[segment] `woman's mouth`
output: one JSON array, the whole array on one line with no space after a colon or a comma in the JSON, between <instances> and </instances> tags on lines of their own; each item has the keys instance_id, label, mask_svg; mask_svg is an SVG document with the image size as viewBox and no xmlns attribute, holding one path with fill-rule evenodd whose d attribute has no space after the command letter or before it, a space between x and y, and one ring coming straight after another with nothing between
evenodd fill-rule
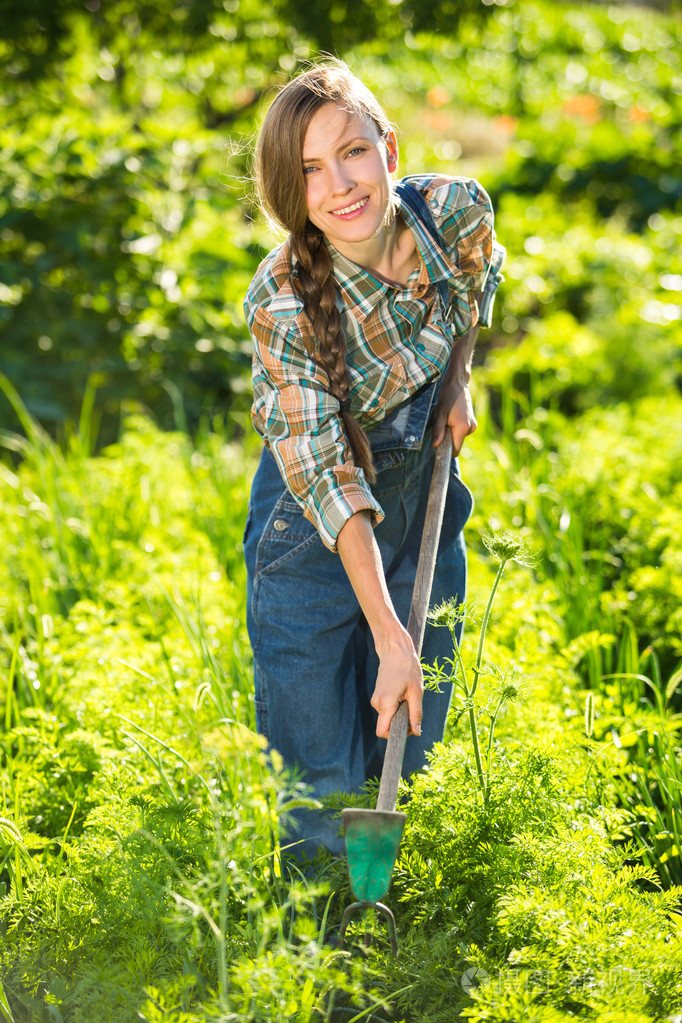
<instances>
[{"instance_id":1,"label":"woman's mouth","mask_svg":"<svg viewBox=\"0 0 682 1023\"><path fill-rule=\"evenodd\" d=\"M367 196L345 207L336 210L330 211L334 216L342 218L349 218L355 215L357 215L362 211L369 201L369 196Z\"/></svg>"}]
</instances>

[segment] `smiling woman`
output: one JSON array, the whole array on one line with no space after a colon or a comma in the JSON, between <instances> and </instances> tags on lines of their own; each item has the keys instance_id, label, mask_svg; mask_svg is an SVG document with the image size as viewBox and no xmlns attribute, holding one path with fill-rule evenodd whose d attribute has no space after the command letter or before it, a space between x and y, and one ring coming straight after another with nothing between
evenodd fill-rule
<instances>
[{"instance_id":1,"label":"smiling woman","mask_svg":"<svg viewBox=\"0 0 682 1023\"><path fill-rule=\"evenodd\" d=\"M327 103L311 119L304 139L303 159L309 220L322 231L337 250L359 263L367 265L384 256L384 240L381 233L382 227L390 232L391 192L391 174L397 166L397 143L393 132L382 138L375 123L355 114L349 114L334 103Z\"/></svg>"},{"instance_id":2,"label":"smiling woman","mask_svg":"<svg viewBox=\"0 0 682 1023\"><path fill-rule=\"evenodd\" d=\"M423 766L427 751L442 737L451 691L423 693L421 666L406 628L435 447L450 430L456 455L476 424L468 388L477 325L488 325L505 251L495 241L490 200L477 181L425 173L393 182L399 156L395 131L374 96L340 61L328 61L293 79L274 99L261 128L256 152L257 184L262 205L290 236L263 261L247 293L244 308L253 339L254 425L266 442L252 491L244 544L248 575L247 622L253 650L258 728L321 797L337 790L352 792L380 773L389 724L401 700L408 703L411 734L402 767L406 778ZM473 504L453 462L431 600L464 599L466 570L462 530ZM301 859L323 848L340 855L344 848L335 823L322 811L300 811L292 854ZM436 628L428 626L421 653L428 661L453 655L451 642Z\"/></svg>"},{"instance_id":3,"label":"smiling woman","mask_svg":"<svg viewBox=\"0 0 682 1023\"><path fill-rule=\"evenodd\" d=\"M359 265L371 269L389 283L404 285L418 264L416 245L413 236L402 219L393 215L391 175L397 168L398 148L395 134L392 130L382 137L375 122L356 114L350 113L329 102L313 115L304 139L303 160L309 219L338 251ZM319 156L307 155L313 152L323 154Z\"/></svg>"}]
</instances>

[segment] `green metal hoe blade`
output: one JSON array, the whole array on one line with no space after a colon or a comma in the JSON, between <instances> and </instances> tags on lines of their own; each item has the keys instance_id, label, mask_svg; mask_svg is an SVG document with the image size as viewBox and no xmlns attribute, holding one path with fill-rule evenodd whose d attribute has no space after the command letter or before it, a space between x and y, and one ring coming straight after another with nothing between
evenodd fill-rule
<instances>
[{"instance_id":1,"label":"green metal hoe blade","mask_svg":"<svg viewBox=\"0 0 682 1023\"><path fill-rule=\"evenodd\" d=\"M390 909L379 901L388 890L406 818L405 814L393 811L361 809L346 809L342 811L351 888L358 900L345 910L340 929L340 941L342 946L346 929L351 915L358 910L374 909L386 917L393 954L397 957L398 949L395 919ZM365 932L365 945L371 944L370 934Z\"/></svg>"},{"instance_id":2,"label":"green metal hoe blade","mask_svg":"<svg viewBox=\"0 0 682 1023\"><path fill-rule=\"evenodd\" d=\"M405 813L364 809L344 809L342 813L351 887L357 899L364 902L377 902L387 893L398 852L406 818Z\"/></svg>"}]
</instances>

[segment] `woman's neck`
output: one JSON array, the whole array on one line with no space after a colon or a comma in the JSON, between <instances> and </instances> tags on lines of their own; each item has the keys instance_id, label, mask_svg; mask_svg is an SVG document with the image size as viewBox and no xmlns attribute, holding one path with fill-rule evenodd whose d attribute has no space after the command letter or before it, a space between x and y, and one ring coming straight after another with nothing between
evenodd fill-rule
<instances>
[{"instance_id":1,"label":"woman's neck","mask_svg":"<svg viewBox=\"0 0 682 1023\"><path fill-rule=\"evenodd\" d=\"M413 271L419 264L419 258L413 235L399 214L393 220L391 224L374 237L363 243L339 247L340 252L358 265L374 273L382 279L394 285L405 285Z\"/></svg>"}]
</instances>

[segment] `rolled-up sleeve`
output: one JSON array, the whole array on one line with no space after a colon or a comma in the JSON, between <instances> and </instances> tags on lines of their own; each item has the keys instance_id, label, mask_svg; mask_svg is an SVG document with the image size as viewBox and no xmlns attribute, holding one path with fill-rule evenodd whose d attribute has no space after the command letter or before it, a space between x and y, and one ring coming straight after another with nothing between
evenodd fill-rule
<instances>
[{"instance_id":1,"label":"rolled-up sleeve","mask_svg":"<svg viewBox=\"0 0 682 1023\"><path fill-rule=\"evenodd\" d=\"M359 510L370 510L375 524L383 518L383 511L374 497L361 468L356 466L343 427L338 400L330 393L323 371L309 356L296 325L280 321L261 306L252 306L247 295L245 311L253 341L253 376L254 398L252 413L254 425L268 443L288 489L306 516L316 527L324 544L332 551L336 550L338 536L345 522Z\"/></svg>"},{"instance_id":2,"label":"rolled-up sleeve","mask_svg":"<svg viewBox=\"0 0 682 1023\"><path fill-rule=\"evenodd\" d=\"M497 240L494 227L494 214L491 201L485 189L474 179L464 179L465 189L455 189L442 205L440 227L459 273L449 284L453 292L452 303L453 322L458 333L464 333L477 323L485 327L491 326L494 302L497 289L504 279L501 270L507 251ZM482 297L477 308L474 295L478 292Z\"/></svg>"},{"instance_id":3,"label":"rolled-up sleeve","mask_svg":"<svg viewBox=\"0 0 682 1023\"><path fill-rule=\"evenodd\" d=\"M497 290L505 278L500 271L506 257L506 249L497 240L493 231L492 254L487 276L479 304L479 322L482 327L491 327L494 304Z\"/></svg>"}]
</instances>

